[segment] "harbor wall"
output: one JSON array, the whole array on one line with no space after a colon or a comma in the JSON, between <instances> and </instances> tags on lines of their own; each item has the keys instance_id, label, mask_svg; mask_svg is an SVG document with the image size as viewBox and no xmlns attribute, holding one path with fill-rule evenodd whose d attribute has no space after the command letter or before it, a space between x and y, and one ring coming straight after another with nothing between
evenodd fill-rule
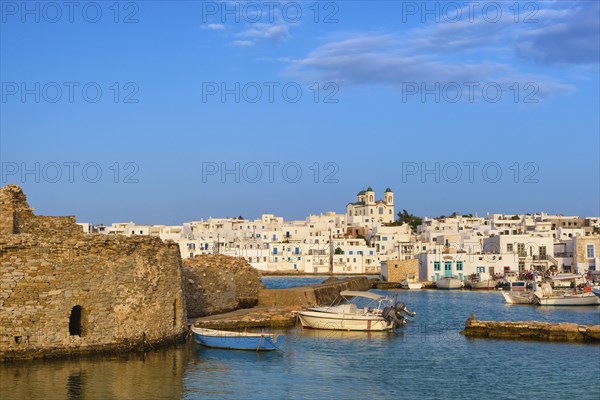
<instances>
[{"instance_id":1,"label":"harbor wall","mask_svg":"<svg viewBox=\"0 0 600 400\"><path fill-rule=\"evenodd\" d=\"M600 343L600 325L580 325L573 323L550 323L534 321L505 322L489 321L479 321L473 316L466 320L465 328L461 333L468 337L503 339L531 340L546 341L581 342L591 342Z\"/></svg>"},{"instance_id":2,"label":"harbor wall","mask_svg":"<svg viewBox=\"0 0 600 400\"><path fill-rule=\"evenodd\" d=\"M258 301L258 306L296 306L307 307L331 304L342 290L352 290L365 291L370 289L370 284L367 277L359 277L342 279L318 285L306 286L283 289L264 289L259 292Z\"/></svg>"},{"instance_id":3,"label":"harbor wall","mask_svg":"<svg viewBox=\"0 0 600 400\"><path fill-rule=\"evenodd\" d=\"M261 281L259 272L254 268L242 257L234 257L217 254L201 255L183 261L184 289L186 300L187 314L189 318L193 318L229 312L237 309L253 307L258 304L258 292L265 287Z\"/></svg>"},{"instance_id":4,"label":"harbor wall","mask_svg":"<svg viewBox=\"0 0 600 400\"><path fill-rule=\"evenodd\" d=\"M185 336L187 319L182 286L182 267L178 245L155 238L84 234L74 217L51 217L35 216L20 188L14 184L0 189L0 360L45 357L73 354L138 349L175 341Z\"/></svg>"}]
</instances>

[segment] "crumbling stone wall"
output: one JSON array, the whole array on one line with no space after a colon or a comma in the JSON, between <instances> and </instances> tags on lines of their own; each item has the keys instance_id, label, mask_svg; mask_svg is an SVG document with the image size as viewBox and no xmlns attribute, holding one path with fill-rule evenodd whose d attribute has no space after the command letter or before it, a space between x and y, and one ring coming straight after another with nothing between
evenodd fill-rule
<instances>
[{"instance_id":1,"label":"crumbling stone wall","mask_svg":"<svg viewBox=\"0 0 600 400\"><path fill-rule=\"evenodd\" d=\"M256 306L258 299L258 291L264 288L257 270L251 266L244 258L227 256L219 254L199 255L192 259L183 260L184 282L184 289L188 316L192 318L227 312L240 308L246 308Z\"/></svg>"},{"instance_id":2,"label":"crumbling stone wall","mask_svg":"<svg viewBox=\"0 0 600 400\"><path fill-rule=\"evenodd\" d=\"M72 217L37 217L32 213L20 188L12 185L0 189L0 219L2 223L0 231L0 359L32 358L86 352L129 350L175 340L185 335L187 319L182 288L181 258L177 244L162 242L159 238L85 235ZM10 217L18 229L10 229Z\"/></svg>"}]
</instances>

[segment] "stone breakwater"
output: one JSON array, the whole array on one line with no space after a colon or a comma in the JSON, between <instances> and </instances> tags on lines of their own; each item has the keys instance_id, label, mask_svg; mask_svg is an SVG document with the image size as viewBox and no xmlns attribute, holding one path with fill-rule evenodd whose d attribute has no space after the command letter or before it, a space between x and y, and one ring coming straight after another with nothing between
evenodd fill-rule
<instances>
[{"instance_id":1,"label":"stone breakwater","mask_svg":"<svg viewBox=\"0 0 600 400\"><path fill-rule=\"evenodd\" d=\"M191 259L185 259L183 263L184 287L188 317L193 318L228 312L242 308L254 307L258 302L259 291L264 288L258 271L249 264L243 257L231 257L218 254L201 255Z\"/></svg>"},{"instance_id":2,"label":"stone breakwater","mask_svg":"<svg viewBox=\"0 0 600 400\"><path fill-rule=\"evenodd\" d=\"M182 284L182 267L178 246L174 243L166 243L157 238L92 235L85 235L73 217L41 217L34 214L20 188L14 184L0 189L0 360L48 357L65 355L146 348L176 341L186 336L187 321Z\"/></svg>"},{"instance_id":3,"label":"stone breakwater","mask_svg":"<svg viewBox=\"0 0 600 400\"><path fill-rule=\"evenodd\" d=\"M259 291L258 306L299 306L303 308L332 303L342 290L352 290L365 291L370 289L370 283L366 277L354 277L356 278L337 279L333 278L324 283L317 285L297 287L285 289L275 289L263 290Z\"/></svg>"},{"instance_id":4,"label":"stone breakwater","mask_svg":"<svg viewBox=\"0 0 600 400\"><path fill-rule=\"evenodd\" d=\"M600 343L600 325L580 325L573 323L549 323L534 321L504 322L488 321L482 321L476 320L474 314L466 321L465 328L461 333L468 337L503 339L530 340L547 341L580 342L591 342Z\"/></svg>"}]
</instances>

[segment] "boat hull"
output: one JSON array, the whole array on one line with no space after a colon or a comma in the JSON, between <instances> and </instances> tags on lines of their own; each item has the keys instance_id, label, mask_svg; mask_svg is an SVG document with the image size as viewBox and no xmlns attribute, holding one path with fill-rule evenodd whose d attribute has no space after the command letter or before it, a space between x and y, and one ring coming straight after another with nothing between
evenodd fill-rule
<instances>
[{"instance_id":1,"label":"boat hull","mask_svg":"<svg viewBox=\"0 0 600 400\"><path fill-rule=\"evenodd\" d=\"M600 305L600 297L595 296L593 293L587 293L585 294L568 296L552 297L545 297L539 298L539 304L542 306L591 306Z\"/></svg>"},{"instance_id":2,"label":"boat hull","mask_svg":"<svg viewBox=\"0 0 600 400\"><path fill-rule=\"evenodd\" d=\"M595 287L591 289L592 293L600 298L600 287Z\"/></svg>"},{"instance_id":3,"label":"boat hull","mask_svg":"<svg viewBox=\"0 0 600 400\"><path fill-rule=\"evenodd\" d=\"M413 282L409 283L404 282L401 286L402 288L412 290L418 290L422 289L422 283L418 282L412 283Z\"/></svg>"},{"instance_id":4,"label":"boat hull","mask_svg":"<svg viewBox=\"0 0 600 400\"><path fill-rule=\"evenodd\" d=\"M337 314L315 311L303 311L298 314L301 323L304 328L331 330L362 331L381 331L392 330L394 327L392 323L384 320L382 317L373 315L359 315Z\"/></svg>"},{"instance_id":5,"label":"boat hull","mask_svg":"<svg viewBox=\"0 0 600 400\"><path fill-rule=\"evenodd\" d=\"M436 282L436 286L438 289L447 290L456 290L461 288L461 281L457 279L453 278L444 278L442 279L441 279Z\"/></svg>"},{"instance_id":6,"label":"boat hull","mask_svg":"<svg viewBox=\"0 0 600 400\"><path fill-rule=\"evenodd\" d=\"M196 343L203 346L212 348L240 350L257 351L270 351L280 349L284 343L284 339L283 335L276 336L263 334L250 334L239 332L218 331L214 330L193 328L193 336Z\"/></svg>"},{"instance_id":7,"label":"boat hull","mask_svg":"<svg viewBox=\"0 0 600 400\"><path fill-rule=\"evenodd\" d=\"M525 293L522 291L516 293L507 291L502 291L502 294L507 304L536 304L536 297L531 293Z\"/></svg>"},{"instance_id":8,"label":"boat hull","mask_svg":"<svg viewBox=\"0 0 600 400\"><path fill-rule=\"evenodd\" d=\"M476 290L495 290L495 289L497 285L496 281L492 280L487 280L485 281L469 282L468 285L471 289Z\"/></svg>"}]
</instances>

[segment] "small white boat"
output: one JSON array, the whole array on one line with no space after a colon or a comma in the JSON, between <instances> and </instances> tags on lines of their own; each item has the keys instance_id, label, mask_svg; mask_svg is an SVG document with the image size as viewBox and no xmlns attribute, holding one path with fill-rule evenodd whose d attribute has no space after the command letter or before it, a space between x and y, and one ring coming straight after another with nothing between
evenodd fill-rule
<instances>
[{"instance_id":1,"label":"small white boat","mask_svg":"<svg viewBox=\"0 0 600 400\"><path fill-rule=\"evenodd\" d=\"M280 350L284 342L284 336L258 333L234 332L192 327L193 336L196 343L207 347L216 348L241 350L264 351Z\"/></svg>"},{"instance_id":2,"label":"small white boat","mask_svg":"<svg viewBox=\"0 0 600 400\"><path fill-rule=\"evenodd\" d=\"M505 291L503 289L502 294L507 304L537 304L537 298L532 291L516 291L518 292Z\"/></svg>"},{"instance_id":3,"label":"small white boat","mask_svg":"<svg viewBox=\"0 0 600 400\"><path fill-rule=\"evenodd\" d=\"M438 289L449 290L453 290L460 289L462 285L462 283L459 279L452 277L442 277L436 282L436 286Z\"/></svg>"},{"instance_id":4,"label":"small white boat","mask_svg":"<svg viewBox=\"0 0 600 400\"><path fill-rule=\"evenodd\" d=\"M422 283L418 281L418 278L413 274L409 275L407 275L407 277L401 282L401 286L403 289L418 290L422 288Z\"/></svg>"},{"instance_id":5,"label":"small white boat","mask_svg":"<svg viewBox=\"0 0 600 400\"><path fill-rule=\"evenodd\" d=\"M342 291L332 306L326 307L313 307L298 313L301 324L304 328L309 328L331 330L364 331L380 331L391 330L407 322L404 315L412 316L416 314L409 311L403 303L399 302L394 304L392 300L385 296L369 292L351 291ZM358 306L359 300L367 301L363 307Z\"/></svg>"},{"instance_id":6,"label":"small white boat","mask_svg":"<svg viewBox=\"0 0 600 400\"><path fill-rule=\"evenodd\" d=\"M600 297L596 296L593 292L559 291L554 291L548 283L543 283L535 292L539 305L544 306L589 306L600 305Z\"/></svg>"}]
</instances>

